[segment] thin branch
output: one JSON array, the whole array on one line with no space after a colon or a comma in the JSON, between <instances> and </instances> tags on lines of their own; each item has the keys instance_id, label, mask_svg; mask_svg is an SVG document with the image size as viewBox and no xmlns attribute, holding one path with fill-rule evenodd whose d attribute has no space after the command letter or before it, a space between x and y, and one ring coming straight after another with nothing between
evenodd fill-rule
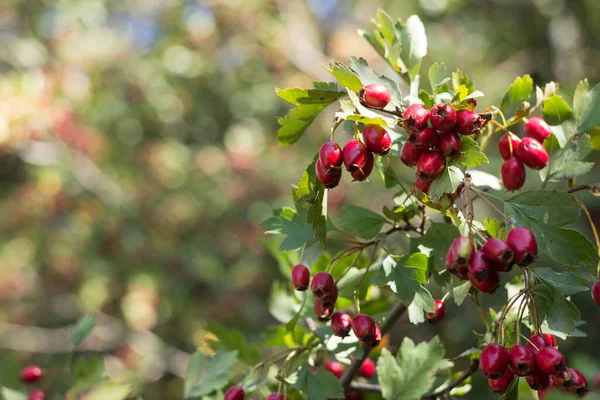
<instances>
[{"instance_id":1,"label":"thin branch","mask_svg":"<svg viewBox=\"0 0 600 400\"><path fill-rule=\"evenodd\" d=\"M356 390L364 392L381 392L381 388L378 384L362 383L355 382L351 382L349 389Z\"/></svg>"},{"instance_id":2,"label":"thin branch","mask_svg":"<svg viewBox=\"0 0 600 400\"><path fill-rule=\"evenodd\" d=\"M433 400L439 397L443 392L447 396L450 394L451 390L457 387L461 384L475 372L479 369L479 359L474 359L469 367L454 381L446 387L436 392L429 396L425 396L421 399L426 400Z\"/></svg>"},{"instance_id":3,"label":"thin branch","mask_svg":"<svg viewBox=\"0 0 600 400\"><path fill-rule=\"evenodd\" d=\"M574 187L570 188L566 191L569 193L573 193L578 191L587 190L591 191L593 195L600 195L600 184L584 184Z\"/></svg>"}]
</instances>

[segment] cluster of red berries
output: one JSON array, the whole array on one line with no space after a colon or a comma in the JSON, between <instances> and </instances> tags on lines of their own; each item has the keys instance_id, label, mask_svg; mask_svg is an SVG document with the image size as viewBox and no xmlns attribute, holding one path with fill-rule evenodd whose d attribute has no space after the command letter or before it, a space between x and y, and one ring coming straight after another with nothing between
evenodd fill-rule
<instances>
[{"instance_id":1,"label":"cluster of red berries","mask_svg":"<svg viewBox=\"0 0 600 400\"><path fill-rule=\"evenodd\" d=\"M229 388L225 394L224 400L244 400L245 396L245 392L242 387L238 386L234 386ZM286 396L281 393L271 393L265 400L286 400ZM253 398L249 400L254 400Z\"/></svg>"},{"instance_id":2,"label":"cluster of red berries","mask_svg":"<svg viewBox=\"0 0 600 400\"><path fill-rule=\"evenodd\" d=\"M469 280L474 287L485 293L493 293L499 286L499 279L498 272L509 272L513 265L526 266L532 263L537 256L538 248L534 234L527 228L520 227L512 230L508 233L506 241L496 238L489 238L479 251L475 251L474 247L470 239L464 236L457 237L452 243L447 253L446 262L446 267L449 273L455 275L462 280Z\"/></svg>"},{"instance_id":3,"label":"cluster of red berries","mask_svg":"<svg viewBox=\"0 0 600 400\"><path fill-rule=\"evenodd\" d=\"M370 358L366 358L359 368L358 375L366 379L371 379L375 375L376 371L376 366L374 362ZM323 365L324 369L332 373L336 378L340 379L343 374L345 369L344 365L338 362L326 361ZM348 390L344 392L345 400L362 400L362 394L358 391Z\"/></svg>"},{"instance_id":4,"label":"cluster of red berries","mask_svg":"<svg viewBox=\"0 0 600 400\"><path fill-rule=\"evenodd\" d=\"M533 335L525 346L519 344L515 345L508 350L502 345L497 343L489 344L482 350L480 358L480 366L483 373L488 379L489 385L496 393L503 394L511 384L515 376L524 377L531 388L538 391L538 395L541 400L546 392L553 389L563 389L582 397L587 393L588 387L586 379L578 370L567 367L564 356L557 349L556 338L552 335L546 334L544 335Z\"/></svg>"},{"instance_id":5,"label":"cluster of red berries","mask_svg":"<svg viewBox=\"0 0 600 400\"><path fill-rule=\"evenodd\" d=\"M542 118L536 117L532 117L524 124L523 131L525 137L521 139L517 136L509 132L502 136L498 144L498 149L501 157L505 160L501 168L501 174L504 185L509 191L517 190L522 187L525 182L526 177L525 166L537 170L544 168L549 162L549 156L542 144L547 137L552 133L548 124Z\"/></svg>"},{"instance_id":6,"label":"cluster of red berries","mask_svg":"<svg viewBox=\"0 0 600 400\"><path fill-rule=\"evenodd\" d=\"M42 369L39 366L33 365L23 368L20 374L20 379L23 383L28 384L34 384L41 380L44 374ZM28 395L28 400L45 400L45 395L42 389L35 389Z\"/></svg>"},{"instance_id":7,"label":"cluster of red berries","mask_svg":"<svg viewBox=\"0 0 600 400\"><path fill-rule=\"evenodd\" d=\"M403 123L408 133L408 137L401 150L400 157L403 163L410 167L416 167L417 178L412 186L427 195L432 181L443 173L446 165L446 157L455 158L461 154L461 140L459 135L471 135L480 133L482 128L487 124L487 120L480 115L470 110L455 111L449 104L436 104L429 110L422 104L413 104L408 107L403 114Z\"/></svg>"}]
</instances>

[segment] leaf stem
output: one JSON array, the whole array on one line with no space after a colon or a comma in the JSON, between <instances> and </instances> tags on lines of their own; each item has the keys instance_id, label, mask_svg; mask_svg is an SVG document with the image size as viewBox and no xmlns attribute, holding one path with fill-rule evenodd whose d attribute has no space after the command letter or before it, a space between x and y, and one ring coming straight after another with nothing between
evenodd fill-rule
<instances>
[{"instance_id":1,"label":"leaf stem","mask_svg":"<svg viewBox=\"0 0 600 400\"><path fill-rule=\"evenodd\" d=\"M514 226L511 220L498 208L489 200L483 192L471 187L471 189L477 193L480 197L485 202L490 206L506 220L510 226ZM490 195L490 197L495 197L496 199L503 200L499 198L491 195Z\"/></svg>"},{"instance_id":2,"label":"leaf stem","mask_svg":"<svg viewBox=\"0 0 600 400\"><path fill-rule=\"evenodd\" d=\"M574 195L577 200L581 206L585 213L589 223L594 236L595 241L597 250L600 257L600 238L593 219L587 207L583 201L576 195ZM597 269L597 279L600 279L600 260Z\"/></svg>"}]
</instances>

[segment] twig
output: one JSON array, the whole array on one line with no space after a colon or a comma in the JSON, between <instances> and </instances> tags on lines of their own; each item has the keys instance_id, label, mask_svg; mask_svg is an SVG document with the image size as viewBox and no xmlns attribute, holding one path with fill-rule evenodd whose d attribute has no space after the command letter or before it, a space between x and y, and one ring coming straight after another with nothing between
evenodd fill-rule
<instances>
[{"instance_id":1,"label":"twig","mask_svg":"<svg viewBox=\"0 0 600 400\"><path fill-rule=\"evenodd\" d=\"M355 382L351 382L349 386L349 389L361 391L366 392L381 392L381 388L378 384L362 383Z\"/></svg>"},{"instance_id":2,"label":"twig","mask_svg":"<svg viewBox=\"0 0 600 400\"><path fill-rule=\"evenodd\" d=\"M577 200L581 206L585 213L593 233L595 240L598 253L600 256L600 238L593 219L587 207L583 201L576 195L574 195ZM597 278L600 279L600 261L597 268Z\"/></svg>"},{"instance_id":3,"label":"twig","mask_svg":"<svg viewBox=\"0 0 600 400\"><path fill-rule=\"evenodd\" d=\"M483 192L471 187L471 190L475 191L479 196L482 200L483 200L489 205L497 212L512 226L513 224L511 220L499 209L489 200Z\"/></svg>"},{"instance_id":4,"label":"twig","mask_svg":"<svg viewBox=\"0 0 600 400\"><path fill-rule=\"evenodd\" d=\"M600 195L600 184L584 184L578 186L567 189L568 194L569 193L573 193L579 191L585 190L589 190L595 195Z\"/></svg>"}]
</instances>

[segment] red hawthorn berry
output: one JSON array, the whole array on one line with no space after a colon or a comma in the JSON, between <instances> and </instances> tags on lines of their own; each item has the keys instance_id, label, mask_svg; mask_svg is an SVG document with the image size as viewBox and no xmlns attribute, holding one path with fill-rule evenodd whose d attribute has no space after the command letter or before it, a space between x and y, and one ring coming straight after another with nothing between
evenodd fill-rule
<instances>
[{"instance_id":1,"label":"red hawthorn berry","mask_svg":"<svg viewBox=\"0 0 600 400\"><path fill-rule=\"evenodd\" d=\"M584 397L587 393L588 389L588 384L586 379L581 372L575 369L569 368L571 375L571 385L569 389L570 392L575 394L580 397Z\"/></svg>"},{"instance_id":2,"label":"red hawthorn berry","mask_svg":"<svg viewBox=\"0 0 600 400\"><path fill-rule=\"evenodd\" d=\"M35 365L31 365L23 368L20 374L20 380L24 383L29 384L34 383L42 379L43 375L43 371L40 367Z\"/></svg>"},{"instance_id":3,"label":"red hawthorn berry","mask_svg":"<svg viewBox=\"0 0 600 400\"><path fill-rule=\"evenodd\" d=\"M359 99L361 103L370 107L374 108L383 109L391 100L391 96L389 91L386 86L379 84L370 84L365 86L360 90L359 95Z\"/></svg>"},{"instance_id":4,"label":"red hawthorn berry","mask_svg":"<svg viewBox=\"0 0 600 400\"><path fill-rule=\"evenodd\" d=\"M442 174L444 170L446 165L446 161L444 156L440 152L436 151L426 151L421 154L417 163L417 175L422 178L427 179L433 180Z\"/></svg>"},{"instance_id":5,"label":"red hawthorn berry","mask_svg":"<svg viewBox=\"0 0 600 400\"><path fill-rule=\"evenodd\" d=\"M321 159L317 159L315 165L315 169L316 175L319 180L327 189L331 189L335 187L339 184L341 177L341 173L342 175L341 169L333 169L327 170L322 164Z\"/></svg>"},{"instance_id":6,"label":"red hawthorn berry","mask_svg":"<svg viewBox=\"0 0 600 400\"><path fill-rule=\"evenodd\" d=\"M456 111L448 104L441 103L433 106L429 114L429 119L433 128L440 131L447 131L451 129L455 126L457 119Z\"/></svg>"},{"instance_id":7,"label":"red hawthorn berry","mask_svg":"<svg viewBox=\"0 0 600 400\"><path fill-rule=\"evenodd\" d=\"M366 358L364 362L362 364L359 370L358 374L362 377L368 379L372 378L375 374L376 370L376 366L374 362L369 358Z\"/></svg>"},{"instance_id":8,"label":"red hawthorn berry","mask_svg":"<svg viewBox=\"0 0 600 400\"><path fill-rule=\"evenodd\" d=\"M461 110L456 113L456 126L455 128L457 132L463 135L468 135L477 134L481 132L482 128L486 125L487 121L482 118L479 114L473 111L469 110Z\"/></svg>"},{"instance_id":9,"label":"red hawthorn berry","mask_svg":"<svg viewBox=\"0 0 600 400\"><path fill-rule=\"evenodd\" d=\"M489 379L498 379L503 376L509 364L509 355L505 347L498 343L494 343L486 346L482 351L480 357L480 366L483 374Z\"/></svg>"},{"instance_id":10,"label":"red hawthorn berry","mask_svg":"<svg viewBox=\"0 0 600 400\"><path fill-rule=\"evenodd\" d=\"M535 357L536 359L536 364L540 370L550 375L556 375L565 370L566 366L565 360L563 355L559 351L549 345L544 347L540 348Z\"/></svg>"},{"instance_id":11,"label":"red hawthorn berry","mask_svg":"<svg viewBox=\"0 0 600 400\"><path fill-rule=\"evenodd\" d=\"M342 376L345 369L344 365L338 362L325 361L324 365L324 369L330 372L339 379Z\"/></svg>"},{"instance_id":12,"label":"red hawthorn berry","mask_svg":"<svg viewBox=\"0 0 600 400\"><path fill-rule=\"evenodd\" d=\"M373 340L369 343L370 346L374 348L378 346L380 344L382 336L381 333L379 326L376 323L375 328L375 336Z\"/></svg>"},{"instance_id":13,"label":"red hawthorn berry","mask_svg":"<svg viewBox=\"0 0 600 400\"><path fill-rule=\"evenodd\" d=\"M542 389L537 391L538 397L539 400L545 400L547 393L551 390L549 389Z\"/></svg>"},{"instance_id":14,"label":"red hawthorn berry","mask_svg":"<svg viewBox=\"0 0 600 400\"><path fill-rule=\"evenodd\" d=\"M304 291L308 289L309 284L310 280L310 272L307 267L302 264L299 264L292 268L291 275L292 282L296 290L300 291Z\"/></svg>"},{"instance_id":15,"label":"red hawthorn berry","mask_svg":"<svg viewBox=\"0 0 600 400\"><path fill-rule=\"evenodd\" d=\"M406 108L402 118L405 128L410 132L418 130L423 128L426 126L429 116L429 110L422 104L412 104Z\"/></svg>"},{"instance_id":16,"label":"red hawthorn berry","mask_svg":"<svg viewBox=\"0 0 600 400\"><path fill-rule=\"evenodd\" d=\"M224 400L244 400L245 395L245 391L240 387L238 386L234 386L230 388L229 388L225 394Z\"/></svg>"},{"instance_id":17,"label":"red hawthorn berry","mask_svg":"<svg viewBox=\"0 0 600 400\"><path fill-rule=\"evenodd\" d=\"M532 138L536 140L540 143L543 143L548 136L552 134L551 128L542 118L536 117L532 117L524 124L523 129L524 136Z\"/></svg>"},{"instance_id":18,"label":"red hawthorn berry","mask_svg":"<svg viewBox=\"0 0 600 400\"><path fill-rule=\"evenodd\" d=\"M338 297L338 290L337 285L334 284L330 291L326 293L323 297L320 298L322 302L324 307L335 307L336 302Z\"/></svg>"},{"instance_id":19,"label":"red hawthorn berry","mask_svg":"<svg viewBox=\"0 0 600 400\"><path fill-rule=\"evenodd\" d=\"M543 347L551 346L550 342L548 340L545 336L546 335L532 335L529 339L529 340L526 344L526 348L531 351L534 355L536 355L539 349Z\"/></svg>"},{"instance_id":20,"label":"red hawthorn berry","mask_svg":"<svg viewBox=\"0 0 600 400\"><path fill-rule=\"evenodd\" d=\"M311 285L311 290L314 296L318 298L326 297L331 291L335 284L334 280L331 274L324 272L318 272L313 278Z\"/></svg>"},{"instance_id":21,"label":"red hawthorn berry","mask_svg":"<svg viewBox=\"0 0 600 400\"><path fill-rule=\"evenodd\" d=\"M29 394L28 399L29 400L45 400L45 393L40 389L36 389Z\"/></svg>"},{"instance_id":22,"label":"red hawthorn berry","mask_svg":"<svg viewBox=\"0 0 600 400\"><path fill-rule=\"evenodd\" d=\"M509 349L509 367L514 374L521 377L531 375L534 371L536 367L535 360L535 355L529 350L524 346L517 344Z\"/></svg>"},{"instance_id":23,"label":"red hawthorn berry","mask_svg":"<svg viewBox=\"0 0 600 400\"><path fill-rule=\"evenodd\" d=\"M369 150L374 153L381 155L386 154L390 151L392 143L389 133L382 127L378 125L366 125L363 130L362 135L364 143Z\"/></svg>"},{"instance_id":24,"label":"red hawthorn berry","mask_svg":"<svg viewBox=\"0 0 600 400\"><path fill-rule=\"evenodd\" d=\"M546 388L550 385L550 379L549 375L545 373L536 367L531 374L526 376L526 380L531 389L536 390L542 390Z\"/></svg>"},{"instance_id":25,"label":"red hawthorn berry","mask_svg":"<svg viewBox=\"0 0 600 400\"><path fill-rule=\"evenodd\" d=\"M545 167L549 161L549 156L545 148L535 139L526 137L522 139L521 143L517 149L517 156L521 162L522 162L527 166L535 170L539 170Z\"/></svg>"},{"instance_id":26,"label":"red hawthorn berry","mask_svg":"<svg viewBox=\"0 0 600 400\"><path fill-rule=\"evenodd\" d=\"M344 400L363 400L363 397L361 392L359 391L352 390L348 390L344 392Z\"/></svg>"},{"instance_id":27,"label":"red hawthorn berry","mask_svg":"<svg viewBox=\"0 0 600 400\"><path fill-rule=\"evenodd\" d=\"M483 281L487 280L494 272L491 266L489 260L485 256L483 252L479 251L473 253L469 262L468 272L470 280Z\"/></svg>"},{"instance_id":28,"label":"red hawthorn berry","mask_svg":"<svg viewBox=\"0 0 600 400\"><path fill-rule=\"evenodd\" d=\"M511 270L513 259L513 251L505 242L497 238L489 238L481 249L482 252L490 262L497 272L505 272Z\"/></svg>"},{"instance_id":29,"label":"red hawthorn berry","mask_svg":"<svg viewBox=\"0 0 600 400\"><path fill-rule=\"evenodd\" d=\"M520 189L524 185L526 178L526 172L523 164L517 157L513 157L506 160L503 164L501 168L501 174L503 183L507 190L513 191Z\"/></svg>"},{"instance_id":30,"label":"red hawthorn berry","mask_svg":"<svg viewBox=\"0 0 600 400\"><path fill-rule=\"evenodd\" d=\"M321 322L325 322L330 320L332 316L334 310L334 306L328 306L324 305L322 300L320 298L316 298L315 301L314 306L314 310L318 320Z\"/></svg>"},{"instance_id":31,"label":"red hawthorn berry","mask_svg":"<svg viewBox=\"0 0 600 400\"><path fill-rule=\"evenodd\" d=\"M367 148L364 143L356 139L352 139L345 144L343 151L343 161L347 171L351 172L357 169L363 168L367 161L368 154L372 154Z\"/></svg>"},{"instance_id":32,"label":"red hawthorn berry","mask_svg":"<svg viewBox=\"0 0 600 400\"><path fill-rule=\"evenodd\" d=\"M418 149L415 145L407 140L404 143L401 149L400 156L401 161L406 165L410 167L416 166L419 159L423 151Z\"/></svg>"},{"instance_id":33,"label":"red hawthorn berry","mask_svg":"<svg viewBox=\"0 0 600 400\"><path fill-rule=\"evenodd\" d=\"M459 236L453 241L448 250L446 258L446 267L449 273L456 275L461 279L464 280L468 279L468 269L469 261L474 251L473 245L469 238L464 236Z\"/></svg>"},{"instance_id":34,"label":"red hawthorn berry","mask_svg":"<svg viewBox=\"0 0 600 400\"><path fill-rule=\"evenodd\" d=\"M354 333L358 339L362 342L366 343L370 343L375 338L376 330L376 324L373 319L369 316L365 314L358 314L353 318L352 323L352 328Z\"/></svg>"},{"instance_id":35,"label":"red hawthorn berry","mask_svg":"<svg viewBox=\"0 0 600 400\"><path fill-rule=\"evenodd\" d=\"M332 141L324 142L319 151L319 158L321 161L322 165L326 170L335 169L341 168L343 161L343 157L342 148L336 143Z\"/></svg>"},{"instance_id":36,"label":"red hawthorn berry","mask_svg":"<svg viewBox=\"0 0 600 400\"><path fill-rule=\"evenodd\" d=\"M557 343L556 338L554 335L550 334L545 334L542 336L544 336L549 345L556 348L558 347Z\"/></svg>"},{"instance_id":37,"label":"red hawthorn berry","mask_svg":"<svg viewBox=\"0 0 600 400\"><path fill-rule=\"evenodd\" d=\"M591 292L592 297L594 301L597 305L600 305L600 281L597 281L593 286Z\"/></svg>"},{"instance_id":38,"label":"red hawthorn berry","mask_svg":"<svg viewBox=\"0 0 600 400\"><path fill-rule=\"evenodd\" d=\"M366 180L371 173L373 169L374 165L374 158L373 154L369 151L366 156L365 160L365 164L361 167L354 170L350 172L351 176L353 177L355 181L362 181Z\"/></svg>"},{"instance_id":39,"label":"red hawthorn berry","mask_svg":"<svg viewBox=\"0 0 600 400\"><path fill-rule=\"evenodd\" d=\"M439 135L435 129L428 127L420 130L411 135L411 139L413 140L416 147L421 150L427 150L433 148L437 146L439 141Z\"/></svg>"},{"instance_id":40,"label":"red hawthorn berry","mask_svg":"<svg viewBox=\"0 0 600 400\"><path fill-rule=\"evenodd\" d=\"M537 242L533 233L528 228L520 227L512 230L508 233L506 241L509 247L513 250L515 263L521 266L526 266L532 263L537 257L538 249Z\"/></svg>"},{"instance_id":41,"label":"red hawthorn berry","mask_svg":"<svg viewBox=\"0 0 600 400\"><path fill-rule=\"evenodd\" d=\"M434 325L443 320L445 316L446 307L445 303L441 300L435 300L435 311L433 312L427 312L426 314L426 318L427 320L430 324Z\"/></svg>"},{"instance_id":42,"label":"red hawthorn berry","mask_svg":"<svg viewBox=\"0 0 600 400\"><path fill-rule=\"evenodd\" d=\"M512 157L516 156L518 148L522 140L517 136L511 133L507 133L501 137L498 143L498 149L501 156L505 161ZM511 150L511 145L512 147L512 153Z\"/></svg>"},{"instance_id":43,"label":"red hawthorn berry","mask_svg":"<svg viewBox=\"0 0 600 400\"><path fill-rule=\"evenodd\" d=\"M337 312L332 315L331 323L332 331L334 335L339 337L344 338L348 335L351 329L352 317L347 313Z\"/></svg>"},{"instance_id":44,"label":"red hawthorn berry","mask_svg":"<svg viewBox=\"0 0 600 400\"><path fill-rule=\"evenodd\" d=\"M572 377L567 370L567 368L556 375L552 376L553 375L550 376L551 384L550 386L561 388L568 390L572 385Z\"/></svg>"},{"instance_id":45,"label":"red hawthorn berry","mask_svg":"<svg viewBox=\"0 0 600 400\"><path fill-rule=\"evenodd\" d=\"M439 136L439 140L438 147L443 156L455 157L461 154L461 141L459 135L455 132L444 132Z\"/></svg>"},{"instance_id":46,"label":"red hawthorn berry","mask_svg":"<svg viewBox=\"0 0 600 400\"><path fill-rule=\"evenodd\" d=\"M489 386L495 393L500 394L504 394L507 390L512 382L514 378L514 374L511 370L507 368L503 375L497 379L488 379Z\"/></svg>"},{"instance_id":47,"label":"red hawthorn berry","mask_svg":"<svg viewBox=\"0 0 600 400\"><path fill-rule=\"evenodd\" d=\"M492 274L486 279L482 281L474 280L470 279L471 284L477 289L481 292L490 294L494 293L499 286L499 278L498 274L494 271L492 271Z\"/></svg>"},{"instance_id":48,"label":"red hawthorn berry","mask_svg":"<svg viewBox=\"0 0 600 400\"><path fill-rule=\"evenodd\" d=\"M414 182L413 185L413 189L416 189L426 194L428 194L430 186L432 182L432 181L418 177Z\"/></svg>"},{"instance_id":49,"label":"red hawthorn berry","mask_svg":"<svg viewBox=\"0 0 600 400\"><path fill-rule=\"evenodd\" d=\"M286 398L285 394L281 393L273 393L268 396L267 396L266 400L286 400Z\"/></svg>"}]
</instances>

